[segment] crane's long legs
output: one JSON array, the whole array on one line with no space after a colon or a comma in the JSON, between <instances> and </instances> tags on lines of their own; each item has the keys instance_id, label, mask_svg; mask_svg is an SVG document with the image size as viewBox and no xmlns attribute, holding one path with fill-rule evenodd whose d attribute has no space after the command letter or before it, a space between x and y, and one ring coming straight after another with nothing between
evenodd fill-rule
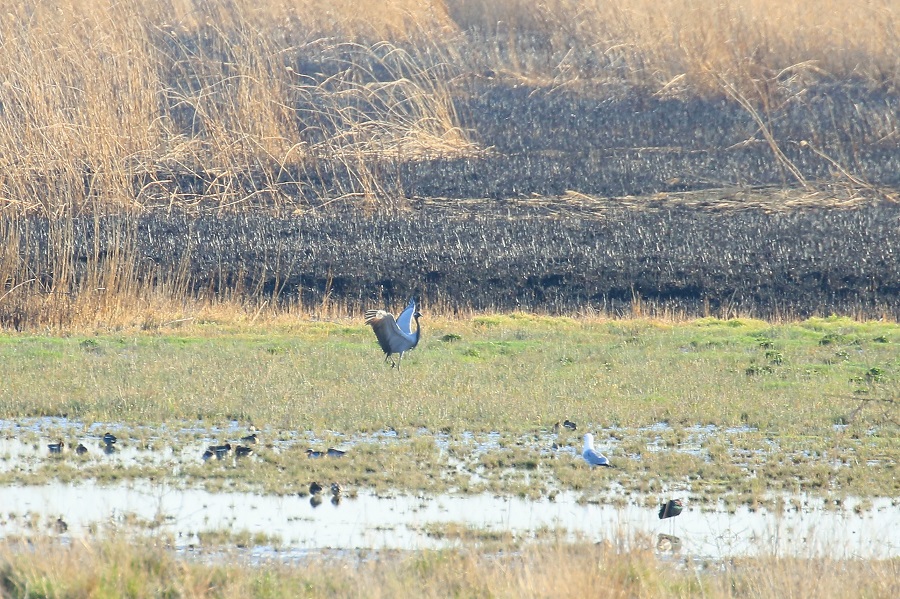
<instances>
[{"instance_id":1,"label":"crane's long legs","mask_svg":"<svg viewBox=\"0 0 900 599\"><path fill-rule=\"evenodd\" d=\"M400 365L403 356L403 352L400 352L397 361L395 362L391 354L387 354L384 362L387 363L389 360L392 368L397 368L398 372L400 371Z\"/></svg>"}]
</instances>

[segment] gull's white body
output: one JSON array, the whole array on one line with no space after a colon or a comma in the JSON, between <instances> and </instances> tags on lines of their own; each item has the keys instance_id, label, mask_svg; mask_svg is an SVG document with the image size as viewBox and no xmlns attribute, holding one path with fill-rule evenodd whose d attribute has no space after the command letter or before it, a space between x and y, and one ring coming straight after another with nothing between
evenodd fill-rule
<instances>
[{"instance_id":1,"label":"gull's white body","mask_svg":"<svg viewBox=\"0 0 900 599\"><path fill-rule=\"evenodd\" d=\"M589 433L584 435L584 447L582 455L583 459L591 466L600 466L611 467L611 465L608 458L599 452L595 450L593 435Z\"/></svg>"}]
</instances>

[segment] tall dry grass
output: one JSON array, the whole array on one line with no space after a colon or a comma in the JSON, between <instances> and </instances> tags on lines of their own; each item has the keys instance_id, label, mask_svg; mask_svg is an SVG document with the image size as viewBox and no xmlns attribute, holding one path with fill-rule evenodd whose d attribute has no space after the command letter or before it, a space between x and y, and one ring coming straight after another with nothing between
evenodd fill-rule
<instances>
[{"instance_id":1,"label":"tall dry grass","mask_svg":"<svg viewBox=\"0 0 900 599\"><path fill-rule=\"evenodd\" d=\"M208 199L221 206L252 202L258 194L277 202L284 169L327 156L357 171L358 187L347 192L372 192L363 157L376 151L451 151L467 142L453 123L452 108L431 66L391 42L414 21L425 39L435 24L413 3L396 2L387 7L352 8L351 3L225 2L155 2L128 0L116 3L88 2L4 3L0 25L0 104L4 108L0 120L0 198L6 208L52 216L98 210L136 209ZM191 197L168 197L172 177L195 176L199 184ZM323 60L331 70L318 78L298 73L298 60ZM384 71L372 77L372 67Z\"/></svg>"},{"instance_id":2,"label":"tall dry grass","mask_svg":"<svg viewBox=\"0 0 900 599\"><path fill-rule=\"evenodd\" d=\"M783 3L772 0L628 0L621 2L558 0L536 3L523 0L451 0L446 3L450 15L461 30L478 32L480 42L491 50L484 54L485 61L525 74L566 78L594 77L607 69L639 85L653 87L676 85L683 89L717 90L721 77L752 87L775 77L801 77L806 73L828 74L837 77L857 77L875 82L895 81L898 73L900 9L889 0L853 4L837 1Z\"/></svg>"},{"instance_id":3,"label":"tall dry grass","mask_svg":"<svg viewBox=\"0 0 900 599\"><path fill-rule=\"evenodd\" d=\"M666 597L754 598L799 596L829 598L860 596L879 598L895 597L900 590L897 561L858 560L842 562L820 559L746 559L708 568L688 560L685 567L660 561L648 550L617 551L608 547L583 544L539 546L520 551L488 555L469 549L372 555L358 561L350 557L309 560L294 566L266 563L252 567L218 557L215 565L178 557L160 541L131 545L123 537L109 541L76 542L67 547L46 539L31 545L8 543L0 549L0 588L7 597L288 597L628 597L633 598Z\"/></svg>"},{"instance_id":4,"label":"tall dry grass","mask_svg":"<svg viewBox=\"0 0 900 599\"><path fill-rule=\"evenodd\" d=\"M480 151L454 111L452 97L461 81L490 72L543 85L573 88L615 80L660 93L724 94L764 111L817 77L853 78L872 85L895 85L900 59L900 12L893 2L842 3L837 1L784 3L773 0L628 0L624 2L557 0L537 3L520 0L392 0L385 2L254 0L123 0L111 3L88 0L51 0L34 4L0 0L0 214L14 218L34 215L61 220L53 281L37 281L19 266L13 238L0 256L3 302L38 291L30 300L61 323L68 314L123 300L97 299L95 289L138 291L137 304L173 290L150 283L139 257L122 254L119 261L88 259L89 279L76 276L66 219L82 214L131 213L159 208L234 210L252 207L295 209L308 197L339 198L371 202L386 195L384 159L470 155ZM65 300L93 289L81 309ZM47 318L23 316L20 322L42 323Z\"/></svg>"},{"instance_id":5,"label":"tall dry grass","mask_svg":"<svg viewBox=\"0 0 900 599\"><path fill-rule=\"evenodd\" d=\"M568 0L542 2L473 0L365 2L284 1L125 0L114 3L57 0L35 4L0 1L0 167L1 207L52 215L89 209L126 209L209 200L219 206L290 201L280 190L298 166L316 168L317 161L332 160L352 171L356 184L342 192L372 196L379 191L374 157L473 151L467 135L461 131L449 97L454 76L487 69L525 79L569 85L613 78L654 90L708 93L729 86L758 101L775 101L774 90L786 82L821 76L854 77L878 84L895 81L900 63L900 12L891 1L846 4L835 1L786 4L772 0L579 2ZM185 175L197 177L196 193L178 195L170 179Z\"/></svg>"}]
</instances>

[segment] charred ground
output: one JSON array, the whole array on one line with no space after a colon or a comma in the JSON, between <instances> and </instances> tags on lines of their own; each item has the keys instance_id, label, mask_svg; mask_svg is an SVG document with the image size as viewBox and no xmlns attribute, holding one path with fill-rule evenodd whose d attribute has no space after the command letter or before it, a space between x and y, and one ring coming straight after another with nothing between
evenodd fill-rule
<instances>
[{"instance_id":1,"label":"charred ground","mask_svg":"<svg viewBox=\"0 0 900 599\"><path fill-rule=\"evenodd\" d=\"M892 202L863 202L851 208L820 206L777 211L760 204L738 209L708 193L702 207L672 198L650 202L547 200L466 203L439 201L419 202L408 208L367 212L346 205L281 217L256 211L228 215L153 213L140 217L87 217L70 221L74 270L82 275L126 252L141 257L138 277L180 277L195 293L220 294L236 289L273 299L319 304L327 297L360 307L378 301L397 306L411 293L452 308L483 310L532 310L563 313L594 309L611 313L651 312L690 315L751 315L764 318L836 313L900 317L900 206ZM22 258L37 278L52 286L54 243L59 227L42 218L6 223L20 229Z\"/></svg>"}]
</instances>

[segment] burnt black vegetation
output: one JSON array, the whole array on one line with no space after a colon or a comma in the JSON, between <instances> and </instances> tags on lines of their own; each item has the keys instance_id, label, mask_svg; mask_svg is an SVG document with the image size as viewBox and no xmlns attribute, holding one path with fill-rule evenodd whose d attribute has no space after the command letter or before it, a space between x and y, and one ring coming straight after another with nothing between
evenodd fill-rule
<instances>
[{"instance_id":1,"label":"burnt black vegetation","mask_svg":"<svg viewBox=\"0 0 900 599\"><path fill-rule=\"evenodd\" d=\"M463 309L517 309L567 313L588 309L627 314L639 304L647 311L668 311L674 314L749 315L767 317L838 313L900 317L900 206L892 202L866 203L854 209L819 208L785 211L756 209L716 211L691 207L611 208L592 214L519 202L505 202L467 211L426 202L410 208L366 213L348 205L283 217L256 210L223 215L151 213L138 218L119 216L77 218L71 221L75 271L101 266L123 247L141 257L138 277L153 278L179 272L185 284L198 294L221 294L235 289L279 301L322 302L326 295L361 308L376 302L397 305L414 292L425 301ZM48 286L52 283L53 230L48 220L34 218L6 224L20 228L20 253L32 272Z\"/></svg>"},{"instance_id":2,"label":"burnt black vegetation","mask_svg":"<svg viewBox=\"0 0 900 599\"><path fill-rule=\"evenodd\" d=\"M260 164L236 175L229 184L261 206L282 202L320 204L342 196L371 193L374 186L380 196L390 198L524 198L563 194L569 191L608 197L702 190L733 186L810 186L835 182L852 183L856 188L900 186L900 154L896 142L900 97L889 88L854 81L826 81L800 89L782 88L778 95L789 97L755 116L728 94L684 94L661 96L641 87L607 81L562 90L541 85L478 77L454 85L451 91L452 108L466 134L482 151L460 155L419 153L412 157L394 149L348 162L345 156L321 156L298 165ZM142 175L135 180L134 191L154 195L161 204L173 197L201 201L221 174L196 170ZM341 122L320 122L316 116L317 95L296 97L298 138L312 146L340 130ZM377 118L377 106L349 101L342 107ZM330 66L315 63L296 66L309 69L308 77L322 79L327 75L313 70ZM187 115L184 134L195 134L197 119Z\"/></svg>"}]
</instances>

